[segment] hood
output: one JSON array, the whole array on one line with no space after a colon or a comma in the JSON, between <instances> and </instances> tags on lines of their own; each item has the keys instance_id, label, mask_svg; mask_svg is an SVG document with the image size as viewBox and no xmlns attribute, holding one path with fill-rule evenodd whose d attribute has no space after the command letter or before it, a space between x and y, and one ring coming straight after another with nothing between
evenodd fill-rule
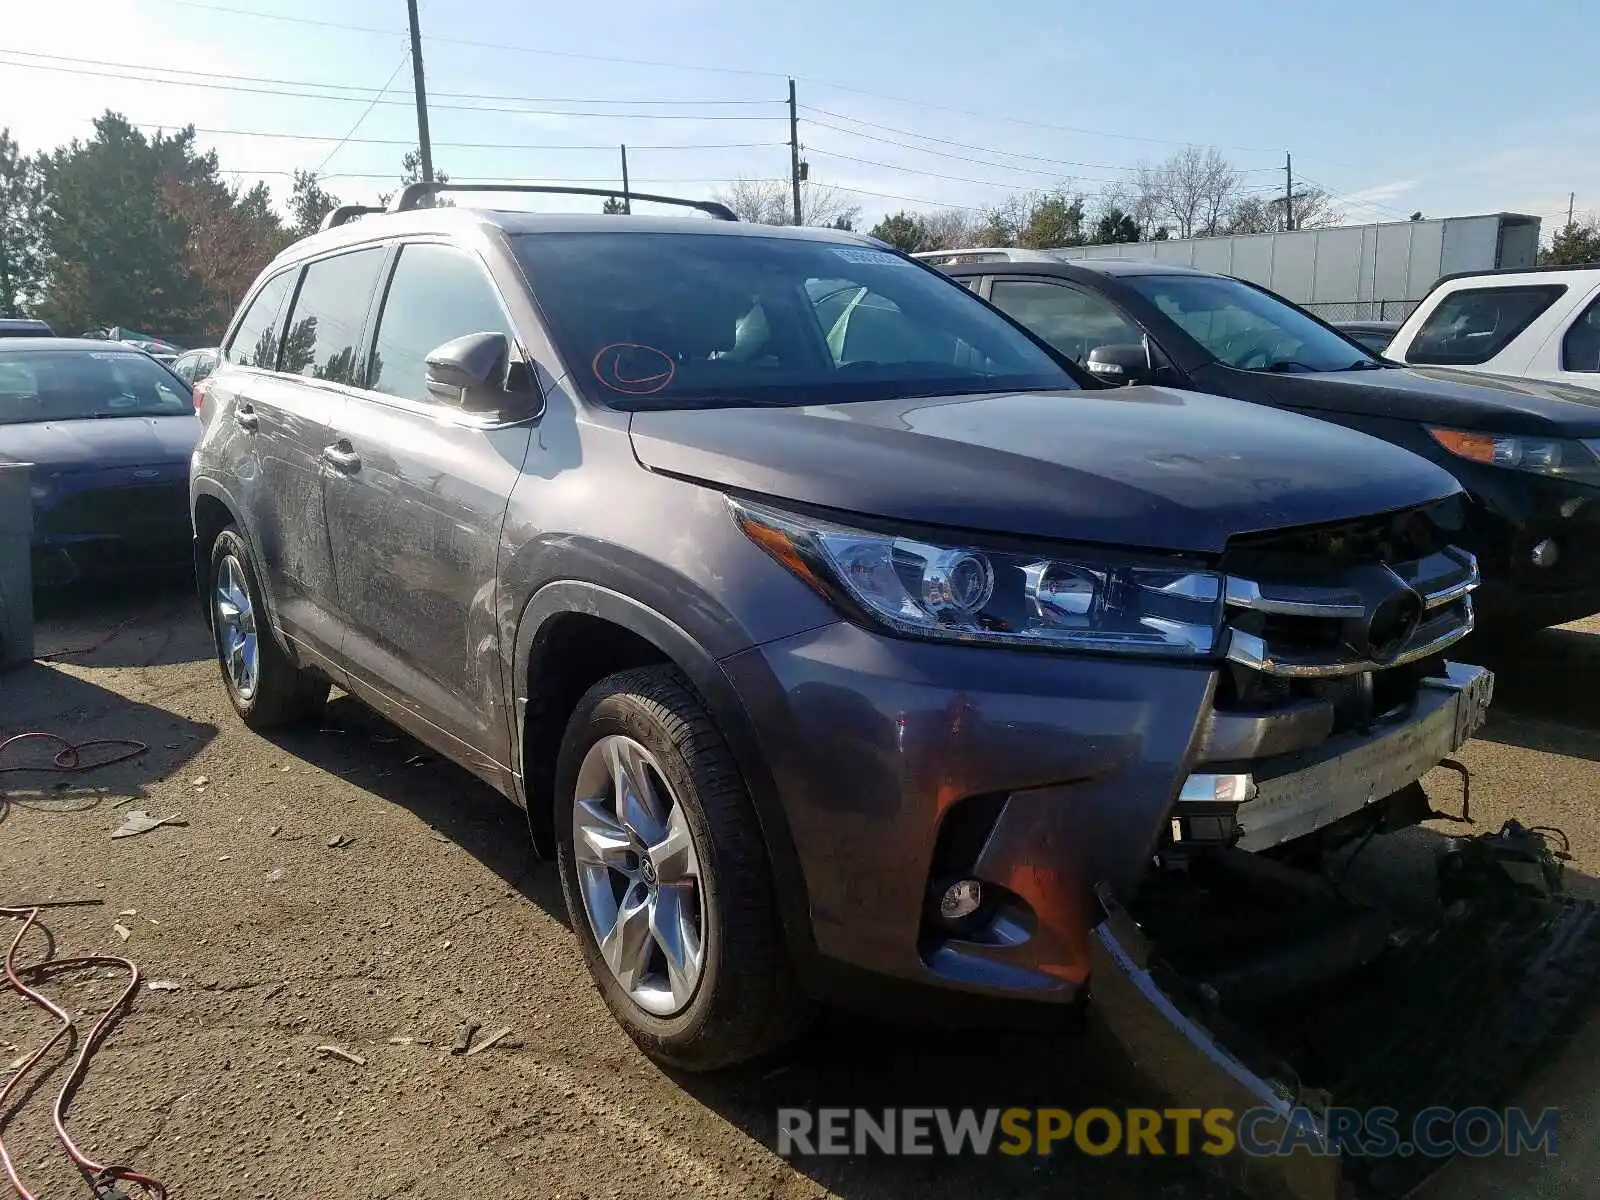
<instances>
[{"instance_id":1,"label":"hood","mask_svg":"<svg viewBox=\"0 0 1600 1200\"><path fill-rule=\"evenodd\" d=\"M29 463L61 469L106 468L188 462L200 433L199 421L192 413L167 416L125 417L0 424L0 459Z\"/></svg>"},{"instance_id":2,"label":"hood","mask_svg":"<svg viewBox=\"0 0 1600 1200\"><path fill-rule=\"evenodd\" d=\"M1264 399L1301 409L1384 417L1486 432L1587 438L1600 434L1600 391L1556 382L1490 375L1447 368L1395 368L1381 370L1274 374L1251 373Z\"/></svg>"},{"instance_id":3,"label":"hood","mask_svg":"<svg viewBox=\"0 0 1600 1200\"><path fill-rule=\"evenodd\" d=\"M1167 551L1218 554L1234 535L1342 520L1423 504L1456 493L1460 487L1448 473L1393 445L1315 420L1220 397L1152 387L1109 390L1011 393L781 408L700 409L634 413L630 426L636 455L647 468L733 490L890 519L980 531Z\"/></svg>"}]
</instances>

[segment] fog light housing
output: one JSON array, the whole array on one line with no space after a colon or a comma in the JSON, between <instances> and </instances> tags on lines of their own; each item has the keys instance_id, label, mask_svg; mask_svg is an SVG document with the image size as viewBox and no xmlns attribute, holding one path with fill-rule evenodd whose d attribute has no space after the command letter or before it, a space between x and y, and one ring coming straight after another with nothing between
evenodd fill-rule
<instances>
[{"instance_id":1,"label":"fog light housing","mask_svg":"<svg viewBox=\"0 0 1600 1200\"><path fill-rule=\"evenodd\" d=\"M980 880L968 878L958 880L948 885L941 895L939 903L940 916L947 922L961 922L973 916L983 904L983 888Z\"/></svg>"},{"instance_id":2,"label":"fog light housing","mask_svg":"<svg viewBox=\"0 0 1600 1200\"><path fill-rule=\"evenodd\" d=\"M1532 548L1530 554L1530 561L1535 568L1548 569L1554 566L1560 558L1559 544L1549 537L1540 540Z\"/></svg>"}]
</instances>

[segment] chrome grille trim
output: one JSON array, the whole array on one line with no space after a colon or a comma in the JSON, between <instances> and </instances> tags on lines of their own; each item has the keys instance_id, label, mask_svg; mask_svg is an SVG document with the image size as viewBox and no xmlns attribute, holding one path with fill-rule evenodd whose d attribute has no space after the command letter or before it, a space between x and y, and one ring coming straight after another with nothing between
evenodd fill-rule
<instances>
[{"instance_id":1,"label":"chrome grille trim","mask_svg":"<svg viewBox=\"0 0 1600 1200\"><path fill-rule=\"evenodd\" d=\"M1399 666L1438 654L1474 631L1475 615L1470 593L1480 585L1476 557L1452 546L1416 562L1384 566L1400 585L1414 589L1423 601L1423 616L1393 660L1380 662L1364 657L1336 638L1332 648L1299 646L1239 628L1238 621L1251 614L1340 622L1358 621L1370 615L1349 586L1337 584L1259 585L1256 581L1229 576L1223 593L1227 607L1226 659L1269 676L1308 679L1336 678Z\"/></svg>"}]
</instances>

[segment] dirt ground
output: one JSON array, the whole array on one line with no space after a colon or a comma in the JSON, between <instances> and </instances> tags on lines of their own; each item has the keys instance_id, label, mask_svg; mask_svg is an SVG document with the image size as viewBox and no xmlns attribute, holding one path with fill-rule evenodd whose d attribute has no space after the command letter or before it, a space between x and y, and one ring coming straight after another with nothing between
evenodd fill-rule
<instances>
[{"instance_id":1,"label":"dirt ground","mask_svg":"<svg viewBox=\"0 0 1600 1200\"><path fill-rule=\"evenodd\" d=\"M43 729L71 739L138 738L151 747L141 758L75 776L0 774L0 905L42 898L101 898L103 906L50 912L47 923L61 954L125 953L174 991L144 989L97 1056L70 1123L83 1146L103 1159L136 1165L191 1198L597 1198L654 1194L737 1198L1126 1197L1179 1200L1226 1195L1181 1162L1120 1158L784 1161L774 1153L776 1108L787 1105L1058 1106L1135 1103L1101 1040L942 1032L831 1016L780 1061L711 1078L676 1077L647 1062L614 1025L588 982L567 930L553 867L531 860L517 810L347 698L334 699L323 726L265 739L244 730L227 707L191 593L173 583L118 597L68 597L42 616L37 653L55 659L0 676L0 735ZM1590 888L1600 868L1600 622L1485 655L1500 673L1494 721L1465 751L1480 829L1513 814L1572 835L1576 886ZM1522 1096L1527 1105L1564 1107L1559 1157L1463 1161L1433 1184L1433 1200L1593 1196L1600 1103L1600 1022L1592 1023ZM26 1181L49 1200L90 1194L54 1146L48 1116L60 1072L23 1107L5 1132ZM49 1032L41 1013L0 992L0 1071ZM76 1012L106 1004L120 983L79 977L51 985ZM471 1058L447 1053L462 1022L513 1029L510 1039ZM108 836L131 809L185 822L122 841ZM331 1043L365 1060L363 1066L317 1053Z\"/></svg>"}]
</instances>

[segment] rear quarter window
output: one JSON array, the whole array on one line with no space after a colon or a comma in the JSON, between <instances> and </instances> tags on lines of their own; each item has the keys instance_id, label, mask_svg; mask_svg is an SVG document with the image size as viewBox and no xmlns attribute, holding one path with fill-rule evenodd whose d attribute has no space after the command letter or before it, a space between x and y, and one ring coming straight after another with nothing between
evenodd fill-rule
<instances>
[{"instance_id":1,"label":"rear quarter window","mask_svg":"<svg viewBox=\"0 0 1600 1200\"><path fill-rule=\"evenodd\" d=\"M1405 358L1410 363L1444 365L1472 365L1485 363L1503 350L1566 291L1564 284L1501 287L1465 288L1445 296L1419 329Z\"/></svg>"},{"instance_id":2,"label":"rear quarter window","mask_svg":"<svg viewBox=\"0 0 1600 1200\"><path fill-rule=\"evenodd\" d=\"M268 280L249 302L224 352L227 361L241 365L258 367L270 370L276 369L284 306L299 269L290 267Z\"/></svg>"},{"instance_id":3,"label":"rear quarter window","mask_svg":"<svg viewBox=\"0 0 1600 1200\"><path fill-rule=\"evenodd\" d=\"M1597 296L1576 319L1563 337L1562 352L1562 368L1568 371L1594 373L1600 373L1600 296Z\"/></svg>"},{"instance_id":4,"label":"rear quarter window","mask_svg":"<svg viewBox=\"0 0 1600 1200\"><path fill-rule=\"evenodd\" d=\"M292 308L280 355L279 370L359 387L365 363L361 340L385 252L381 247L372 246L312 261L307 267Z\"/></svg>"}]
</instances>

